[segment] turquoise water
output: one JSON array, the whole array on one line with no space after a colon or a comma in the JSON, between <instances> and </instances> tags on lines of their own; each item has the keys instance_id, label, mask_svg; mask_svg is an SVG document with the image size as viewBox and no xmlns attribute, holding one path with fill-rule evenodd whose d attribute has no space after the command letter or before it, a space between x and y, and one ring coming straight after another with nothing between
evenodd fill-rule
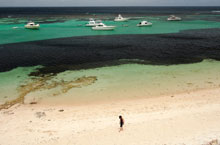
<instances>
[{"instance_id":1,"label":"turquoise water","mask_svg":"<svg viewBox=\"0 0 220 145\"><path fill-rule=\"evenodd\" d=\"M19 94L17 89L18 89L19 86L26 83L26 82L30 81L30 77L27 75L31 72L37 68L38 67L19 67L17 68L7 72L0 72L0 104L2 104L6 101L8 101L17 98Z\"/></svg>"},{"instance_id":2,"label":"turquoise water","mask_svg":"<svg viewBox=\"0 0 220 145\"><path fill-rule=\"evenodd\" d=\"M68 71L58 74L57 79L61 79L68 80L82 76L97 76L98 81L91 85L86 87L80 88L76 88L72 89L68 92L62 96L62 101L58 96L57 98L45 97L45 102L51 102L55 101L60 102L67 102L66 99L73 103L73 102L88 101L86 102L101 100L110 100L125 99L148 98L158 96L169 95L173 95L179 93L185 92L189 92L202 89L215 88L220 86L220 64L218 61L208 60L204 60L203 62L191 64L186 64L165 66L149 65L131 64L127 64L118 66L106 67L94 69L83 70L77 71Z\"/></svg>"},{"instance_id":3,"label":"turquoise water","mask_svg":"<svg viewBox=\"0 0 220 145\"><path fill-rule=\"evenodd\" d=\"M170 33L174 33L178 32L182 30L196 29L215 28L220 28L220 22L213 21L197 20L188 21L170 22L165 20L166 17L147 17L141 19L135 20L131 20L127 22L115 22L111 20L105 21L103 22L108 25L114 25L118 27L113 31L95 31L88 27L84 26L87 21L81 21L73 19L72 20L68 20L64 22L54 23L41 24L41 28L38 30L32 30L24 29L24 23L16 24L5 23L6 19L0 19L0 22L5 22L0 24L0 44L5 44L9 43L22 42L38 40L50 39L55 38L59 38L75 36L80 36L103 35L126 34L155 34ZM153 23L153 27L138 27L135 25L142 20L148 20ZM124 24L128 25L128 27L123 27ZM13 29L13 27L18 27L17 29ZM20 20L21 22L26 20ZM12 19L14 18L9 18Z\"/></svg>"},{"instance_id":4,"label":"turquoise water","mask_svg":"<svg viewBox=\"0 0 220 145\"><path fill-rule=\"evenodd\" d=\"M206 60L199 63L164 66L134 64L130 64L92 69L73 71L66 71L59 74L50 80L50 82L56 81L58 82L74 80L84 76L96 76L97 80L96 82L87 86L79 87L70 89L67 93L60 93L60 85L52 89L41 89L30 93L25 96L25 100L35 100L40 102L38 103L50 103L54 104L59 103L75 104L80 103L86 103L100 101L109 101L121 99L127 99L146 98L167 95L174 95L178 93L195 91L196 90L214 88L220 87L220 61ZM36 67L21 68L17 68L8 72L0 73L0 104L7 100L11 100L16 97L19 93L17 89L19 86L28 82L33 81L29 78L28 73L34 70ZM61 95L54 96L54 94L60 94ZM7 96L7 98L3 97Z\"/></svg>"}]
</instances>

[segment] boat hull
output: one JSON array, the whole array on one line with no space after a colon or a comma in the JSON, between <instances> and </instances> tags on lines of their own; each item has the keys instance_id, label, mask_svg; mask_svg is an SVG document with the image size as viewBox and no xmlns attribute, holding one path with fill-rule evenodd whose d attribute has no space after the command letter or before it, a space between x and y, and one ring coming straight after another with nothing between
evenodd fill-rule
<instances>
[{"instance_id":1,"label":"boat hull","mask_svg":"<svg viewBox=\"0 0 220 145\"><path fill-rule=\"evenodd\" d=\"M128 18L124 18L122 19L114 19L115 22L121 22L128 21L130 19Z\"/></svg>"},{"instance_id":2,"label":"boat hull","mask_svg":"<svg viewBox=\"0 0 220 145\"><path fill-rule=\"evenodd\" d=\"M92 30L98 30L107 31L114 30L116 28L112 26L113 27L110 26L108 27L92 27Z\"/></svg>"},{"instance_id":3,"label":"boat hull","mask_svg":"<svg viewBox=\"0 0 220 145\"><path fill-rule=\"evenodd\" d=\"M39 29L41 27L38 25L32 26L26 25L25 24L25 28L28 29Z\"/></svg>"},{"instance_id":4,"label":"boat hull","mask_svg":"<svg viewBox=\"0 0 220 145\"><path fill-rule=\"evenodd\" d=\"M169 18L166 20L171 21L181 21L182 19L181 18L177 19L171 19Z\"/></svg>"}]
</instances>

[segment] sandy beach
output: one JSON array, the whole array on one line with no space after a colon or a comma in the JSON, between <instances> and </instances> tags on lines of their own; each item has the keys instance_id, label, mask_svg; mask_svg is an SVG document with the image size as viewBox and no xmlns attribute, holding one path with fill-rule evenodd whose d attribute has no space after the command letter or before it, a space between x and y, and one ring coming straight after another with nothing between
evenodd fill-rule
<instances>
[{"instance_id":1,"label":"sandy beach","mask_svg":"<svg viewBox=\"0 0 220 145\"><path fill-rule=\"evenodd\" d=\"M64 105L18 104L6 110L0 110L0 145L54 145L125 145L165 145L202 145L216 139L220 139L220 88L214 88L205 90L205 89L192 92L178 94L170 96L162 96L153 98L130 100L124 100L115 102L104 102L95 104L81 105ZM118 133L119 127L119 115L123 115L125 122L124 131Z\"/></svg>"}]
</instances>

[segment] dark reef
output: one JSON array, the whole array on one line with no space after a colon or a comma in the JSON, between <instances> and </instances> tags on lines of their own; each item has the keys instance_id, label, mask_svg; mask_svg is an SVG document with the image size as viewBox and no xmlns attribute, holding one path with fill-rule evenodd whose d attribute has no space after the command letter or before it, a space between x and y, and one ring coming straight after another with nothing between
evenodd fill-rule
<instances>
[{"instance_id":1,"label":"dark reef","mask_svg":"<svg viewBox=\"0 0 220 145\"><path fill-rule=\"evenodd\" d=\"M203 29L199 30L192 30L182 31L179 33L168 34L140 35L118 35L98 36L94 36L72 37L37 41L0 45L0 72L7 71L20 66L28 66L43 65L44 67L30 74L39 76L39 75L52 73L55 74L69 69L71 70L91 68L114 65L125 63L136 63L160 65L182 64L199 62L205 59L211 59L220 60L220 29Z\"/></svg>"}]
</instances>

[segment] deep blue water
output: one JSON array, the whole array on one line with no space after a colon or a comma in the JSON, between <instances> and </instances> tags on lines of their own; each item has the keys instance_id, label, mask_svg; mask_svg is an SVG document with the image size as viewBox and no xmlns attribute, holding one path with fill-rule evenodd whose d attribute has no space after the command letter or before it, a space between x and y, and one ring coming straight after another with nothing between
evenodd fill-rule
<instances>
[{"instance_id":1,"label":"deep blue water","mask_svg":"<svg viewBox=\"0 0 220 145\"><path fill-rule=\"evenodd\" d=\"M213 11L220 11L220 7L219 6L217 7L1 7L0 10L0 16L17 15L63 15L84 14L113 14L117 13L126 14L193 14L191 13L208 14L213 13ZM220 14L220 13L216 13L216 14Z\"/></svg>"}]
</instances>

